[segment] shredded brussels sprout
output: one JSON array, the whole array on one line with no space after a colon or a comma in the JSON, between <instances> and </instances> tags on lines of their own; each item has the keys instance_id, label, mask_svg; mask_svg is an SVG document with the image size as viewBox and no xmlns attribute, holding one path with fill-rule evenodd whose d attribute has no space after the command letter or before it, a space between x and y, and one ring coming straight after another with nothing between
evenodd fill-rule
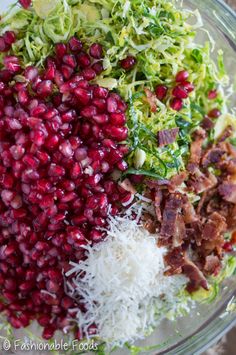
<instances>
[{"instance_id":1,"label":"shredded brussels sprout","mask_svg":"<svg viewBox=\"0 0 236 355\"><path fill-rule=\"evenodd\" d=\"M22 58L25 65L34 64L42 65L46 57L52 52L53 44L60 41L65 42L76 33L86 46L97 41L102 44L105 49L105 57L103 62L105 70L97 80L99 84L118 91L129 103L128 117L130 154L127 159L131 168L137 167L136 158L141 148L145 154L145 159L142 163L142 170L146 170L150 174L156 174L162 178L169 178L184 168L189 151L191 133L210 109L216 106L224 113L226 100L221 88L229 83L225 73L222 52L218 52L218 60L216 64L211 58L211 50L214 45L213 40L209 37L209 42L203 45L194 43L195 30L202 25L201 17L198 11L190 11L179 8L177 3L164 0L117 0L55 0L34 0L32 10L26 10L13 7L2 19L0 29L3 33L9 26L18 32L19 41L13 46L13 51ZM174 84L174 79L177 72L183 69L187 69L190 75L189 80L194 83L195 89L184 102L184 107L179 113L170 108L169 98L165 103L156 100L157 112L152 112L146 100L145 87L154 90L157 84L164 84L171 89ZM158 130L173 128L179 127L180 131L177 141L163 148L158 148L157 135ZM133 70L126 72L120 67L120 60L124 59L128 54L134 56L137 60L137 64ZM220 88L217 98L210 101L207 97L209 90ZM195 22L194 26L189 24Z\"/></svg>"}]
</instances>

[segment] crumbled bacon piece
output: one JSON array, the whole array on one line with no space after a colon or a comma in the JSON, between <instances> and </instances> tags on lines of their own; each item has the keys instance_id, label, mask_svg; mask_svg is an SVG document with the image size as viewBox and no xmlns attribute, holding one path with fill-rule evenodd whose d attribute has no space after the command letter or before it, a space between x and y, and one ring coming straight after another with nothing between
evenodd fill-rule
<instances>
[{"instance_id":1,"label":"crumbled bacon piece","mask_svg":"<svg viewBox=\"0 0 236 355\"><path fill-rule=\"evenodd\" d=\"M155 192L154 200L154 204L156 215L158 221L161 222L162 219L161 204L163 200L163 194L161 189L157 189Z\"/></svg>"},{"instance_id":2,"label":"crumbled bacon piece","mask_svg":"<svg viewBox=\"0 0 236 355\"><path fill-rule=\"evenodd\" d=\"M230 134L230 128L228 127L217 143L204 148L203 143L205 139L205 132L202 128L195 132L191 148L188 171L176 175L169 180L147 180L147 185L151 192L155 210L157 223L160 224L160 236L158 240L158 245L165 245L168 251L165 260L167 268L165 275L184 274L190 279L186 290L193 292L201 287L208 289L205 275L217 274L222 266L221 259L226 251L224 247L225 243L224 235L226 231L231 231L236 228L236 150L227 140ZM195 194L201 194L199 202L192 203L188 196L187 192L195 192ZM211 164L220 172L216 176L207 169ZM191 259L188 255L188 249L191 251Z\"/></svg>"},{"instance_id":3,"label":"crumbled bacon piece","mask_svg":"<svg viewBox=\"0 0 236 355\"><path fill-rule=\"evenodd\" d=\"M226 222L224 217L217 212L213 212L210 216L205 225L204 226L202 234L203 235L203 239L210 240L218 239L216 238L228 229L227 228Z\"/></svg>"},{"instance_id":4,"label":"crumbled bacon piece","mask_svg":"<svg viewBox=\"0 0 236 355\"><path fill-rule=\"evenodd\" d=\"M177 128L168 129L159 131L158 134L158 139L159 147L162 147L171 144L175 142L178 134L179 132L179 128L175 127Z\"/></svg>"},{"instance_id":5,"label":"crumbled bacon piece","mask_svg":"<svg viewBox=\"0 0 236 355\"><path fill-rule=\"evenodd\" d=\"M225 152L222 149L218 148L210 148L210 149L206 151L206 152L203 156L201 163L204 168L212 164L214 164L219 163L221 159Z\"/></svg>"},{"instance_id":6,"label":"crumbled bacon piece","mask_svg":"<svg viewBox=\"0 0 236 355\"><path fill-rule=\"evenodd\" d=\"M167 275L171 275L181 273L182 271L182 267L184 264L185 253L181 247L176 247L168 252L165 257L165 260L166 264L170 267L168 268L165 274Z\"/></svg>"},{"instance_id":7,"label":"crumbled bacon piece","mask_svg":"<svg viewBox=\"0 0 236 355\"><path fill-rule=\"evenodd\" d=\"M221 184L218 189L219 193L225 201L227 201L236 204L236 184L225 182Z\"/></svg>"},{"instance_id":8,"label":"crumbled bacon piece","mask_svg":"<svg viewBox=\"0 0 236 355\"><path fill-rule=\"evenodd\" d=\"M232 135L233 131L233 128L230 124L229 127L228 125L222 134L218 139L218 143L226 141L226 139L230 137Z\"/></svg>"},{"instance_id":9,"label":"crumbled bacon piece","mask_svg":"<svg viewBox=\"0 0 236 355\"><path fill-rule=\"evenodd\" d=\"M196 168L195 173L191 180L189 180L188 186L192 187L192 188L196 194L199 194L212 188L217 185L217 178L211 173L206 174L208 175L203 174L198 168L197 170Z\"/></svg>"},{"instance_id":10,"label":"crumbled bacon piece","mask_svg":"<svg viewBox=\"0 0 236 355\"><path fill-rule=\"evenodd\" d=\"M202 272L190 259L186 258L185 259L185 263L182 268L184 274L190 279L192 284L194 283L197 288L200 286L201 287L207 290L208 290L208 286L207 281Z\"/></svg>"},{"instance_id":11,"label":"crumbled bacon piece","mask_svg":"<svg viewBox=\"0 0 236 355\"><path fill-rule=\"evenodd\" d=\"M171 192L175 192L177 188L181 186L187 178L188 177L188 173L185 171L186 172L182 172L174 176L170 179L169 191Z\"/></svg>"},{"instance_id":12,"label":"crumbled bacon piece","mask_svg":"<svg viewBox=\"0 0 236 355\"><path fill-rule=\"evenodd\" d=\"M143 226L149 233L153 234L155 233L157 228L157 224L154 218L154 217L147 213L145 213L143 217Z\"/></svg>"},{"instance_id":13,"label":"crumbled bacon piece","mask_svg":"<svg viewBox=\"0 0 236 355\"><path fill-rule=\"evenodd\" d=\"M183 218L185 223L188 224L196 222L198 219L198 217L195 211L194 207L188 199L187 198L183 205Z\"/></svg>"},{"instance_id":14,"label":"crumbled bacon piece","mask_svg":"<svg viewBox=\"0 0 236 355\"><path fill-rule=\"evenodd\" d=\"M175 225L175 229L173 237L173 241L172 242L174 247L180 246L185 238L186 236L186 228L183 217L179 214L178 213L176 218Z\"/></svg>"},{"instance_id":15,"label":"crumbled bacon piece","mask_svg":"<svg viewBox=\"0 0 236 355\"><path fill-rule=\"evenodd\" d=\"M179 218L179 213L181 212L181 208L183 203L183 198L181 194L179 193L173 193L175 194L170 194L166 201L165 206L163 213L163 217L161 225L161 229L160 233L161 237L165 239L170 237L174 237L179 238L179 232L178 228L182 228L181 227L180 225L181 221Z\"/></svg>"},{"instance_id":16,"label":"crumbled bacon piece","mask_svg":"<svg viewBox=\"0 0 236 355\"><path fill-rule=\"evenodd\" d=\"M202 128L200 129L199 129L195 132L193 140L190 147L190 156L189 163L192 164L196 164L198 165L200 163L202 151L202 145L206 137L206 132Z\"/></svg>"}]
</instances>

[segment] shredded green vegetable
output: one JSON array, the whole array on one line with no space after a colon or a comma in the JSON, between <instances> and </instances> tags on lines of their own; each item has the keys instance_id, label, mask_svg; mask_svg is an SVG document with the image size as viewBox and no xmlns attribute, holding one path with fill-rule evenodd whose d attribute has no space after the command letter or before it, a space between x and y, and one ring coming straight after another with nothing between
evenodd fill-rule
<instances>
[{"instance_id":1,"label":"shredded green vegetable","mask_svg":"<svg viewBox=\"0 0 236 355\"><path fill-rule=\"evenodd\" d=\"M216 107L224 112L225 98L221 88L229 83L225 72L222 52L218 52L218 60L216 64L209 55L213 46L212 40L203 45L194 43L195 30L202 25L200 14L196 11L189 11L178 8L175 3L164 0L117 0L74 0L50 0L46 2L42 0L33 0L33 10L13 9L2 18L0 29L3 33L9 26L18 32L19 41L13 47L14 53L21 57L25 65L34 64L42 65L46 57L52 52L53 44L60 41L65 42L75 33L87 45L97 41L103 45L105 54L103 63L105 69L98 81L100 85L116 88L129 104L128 117L130 154L128 158L129 167L139 167L163 178L169 178L184 168L189 151L190 137L191 133L210 109ZM189 80L195 84L195 89L184 102L184 108L179 112L172 110L169 104L169 97L165 103L156 100L157 112L152 112L146 100L145 87L154 90L157 84L164 84L171 89L174 84L174 78L177 72L185 68L190 74ZM179 126L180 132L177 141L163 148L158 148L157 135L158 130L167 129ZM124 58L129 54L135 56L137 64L133 70L126 72L119 65L120 60ZM137 157L136 150L145 147L145 158L141 167ZM207 97L209 90L219 88L219 94L215 100L209 101ZM194 26L189 24L195 22Z\"/></svg>"},{"instance_id":2,"label":"shredded green vegetable","mask_svg":"<svg viewBox=\"0 0 236 355\"><path fill-rule=\"evenodd\" d=\"M167 179L184 169L188 158L192 132L198 127L204 116L211 109L218 108L222 113L226 113L226 98L222 89L229 83L224 67L222 50L218 52L216 63L210 55L214 45L209 35L209 41L204 44L195 43L195 31L203 25L198 11L183 10L176 1L163 0L49 0L33 0L33 7L26 11L15 4L0 20L0 34L9 29L16 30L18 39L11 50L21 59L24 66L32 65L43 66L46 57L53 52L54 44L58 42L67 42L71 36L77 35L87 47L96 41L103 45L105 56L103 60L104 72L95 80L99 84L119 92L128 104L127 116L128 120L130 153L127 158L129 168L124 174L143 175L157 179ZM189 72L189 81L194 84L195 89L184 102L184 108L178 112L170 108L170 94L175 82L176 73L184 69ZM201 290L193 296L198 301L213 301L218 293L220 281L233 274L236 267L235 258L229 258L220 276L211 280L210 292ZM153 92L158 84L164 84L170 89L166 100L162 102L155 98L157 112L152 112L148 103L145 91L146 87ZM177 308L173 311L168 308L157 311L158 315L172 318L185 314L190 297L184 290L176 302ZM164 147L158 147L157 131L179 127L177 141ZM128 55L136 57L137 63L133 69L125 73L119 62ZM136 354L160 347L142 348L127 345L132 354ZM208 92L215 89L218 93L217 99L208 100ZM97 354L107 354L105 344L100 344ZM236 138L232 138L231 143L236 146ZM215 140L214 130L209 139Z\"/></svg>"}]
</instances>

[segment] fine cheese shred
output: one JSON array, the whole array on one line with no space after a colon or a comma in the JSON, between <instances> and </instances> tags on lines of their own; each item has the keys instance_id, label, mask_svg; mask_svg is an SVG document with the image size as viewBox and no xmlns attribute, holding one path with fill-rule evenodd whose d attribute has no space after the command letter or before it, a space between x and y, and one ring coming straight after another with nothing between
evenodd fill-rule
<instances>
[{"instance_id":1,"label":"fine cheese shred","mask_svg":"<svg viewBox=\"0 0 236 355\"><path fill-rule=\"evenodd\" d=\"M131 342L145 337L151 328L157 325L161 318L156 315L167 304L174 304L176 295L186 282L184 276L164 276L165 265L164 260L165 249L157 247L157 236L149 234L132 216L135 208L135 215L140 214L140 206L135 205L127 211L125 216L110 217L106 240L92 247L87 247L87 259L77 264L71 262L72 268L66 275L69 279L70 288L68 292L70 296L81 301L81 296L88 312L84 313L79 310L76 317L79 327L89 338L89 326L96 324L98 336L109 344L121 346L127 341ZM73 291L70 287L73 283Z\"/></svg>"}]
</instances>

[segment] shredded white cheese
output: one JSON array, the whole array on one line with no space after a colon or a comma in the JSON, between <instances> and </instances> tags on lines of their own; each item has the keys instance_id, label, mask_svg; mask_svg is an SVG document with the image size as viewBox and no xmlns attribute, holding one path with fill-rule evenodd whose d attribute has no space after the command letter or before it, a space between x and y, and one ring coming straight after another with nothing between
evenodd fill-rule
<instances>
[{"instance_id":1,"label":"shredded white cheese","mask_svg":"<svg viewBox=\"0 0 236 355\"><path fill-rule=\"evenodd\" d=\"M163 257L166 249L157 247L156 238L151 235L138 224L137 220L130 220L131 208L125 217L110 217L107 239L94 247L87 247L87 259L77 264L71 263L73 268L66 274L67 278L73 274L74 291L71 291L71 281L68 293L77 300L82 296L88 313L77 312L78 326L86 332L91 324L97 324L99 337L111 344L121 346L127 341L131 342L146 335L148 330L157 324L158 320L156 315L167 301L174 303L176 294L185 282L185 277L175 276L168 277L163 275L165 267ZM135 205L135 209L140 213L140 205Z\"/></svg>"}]
</instances>

